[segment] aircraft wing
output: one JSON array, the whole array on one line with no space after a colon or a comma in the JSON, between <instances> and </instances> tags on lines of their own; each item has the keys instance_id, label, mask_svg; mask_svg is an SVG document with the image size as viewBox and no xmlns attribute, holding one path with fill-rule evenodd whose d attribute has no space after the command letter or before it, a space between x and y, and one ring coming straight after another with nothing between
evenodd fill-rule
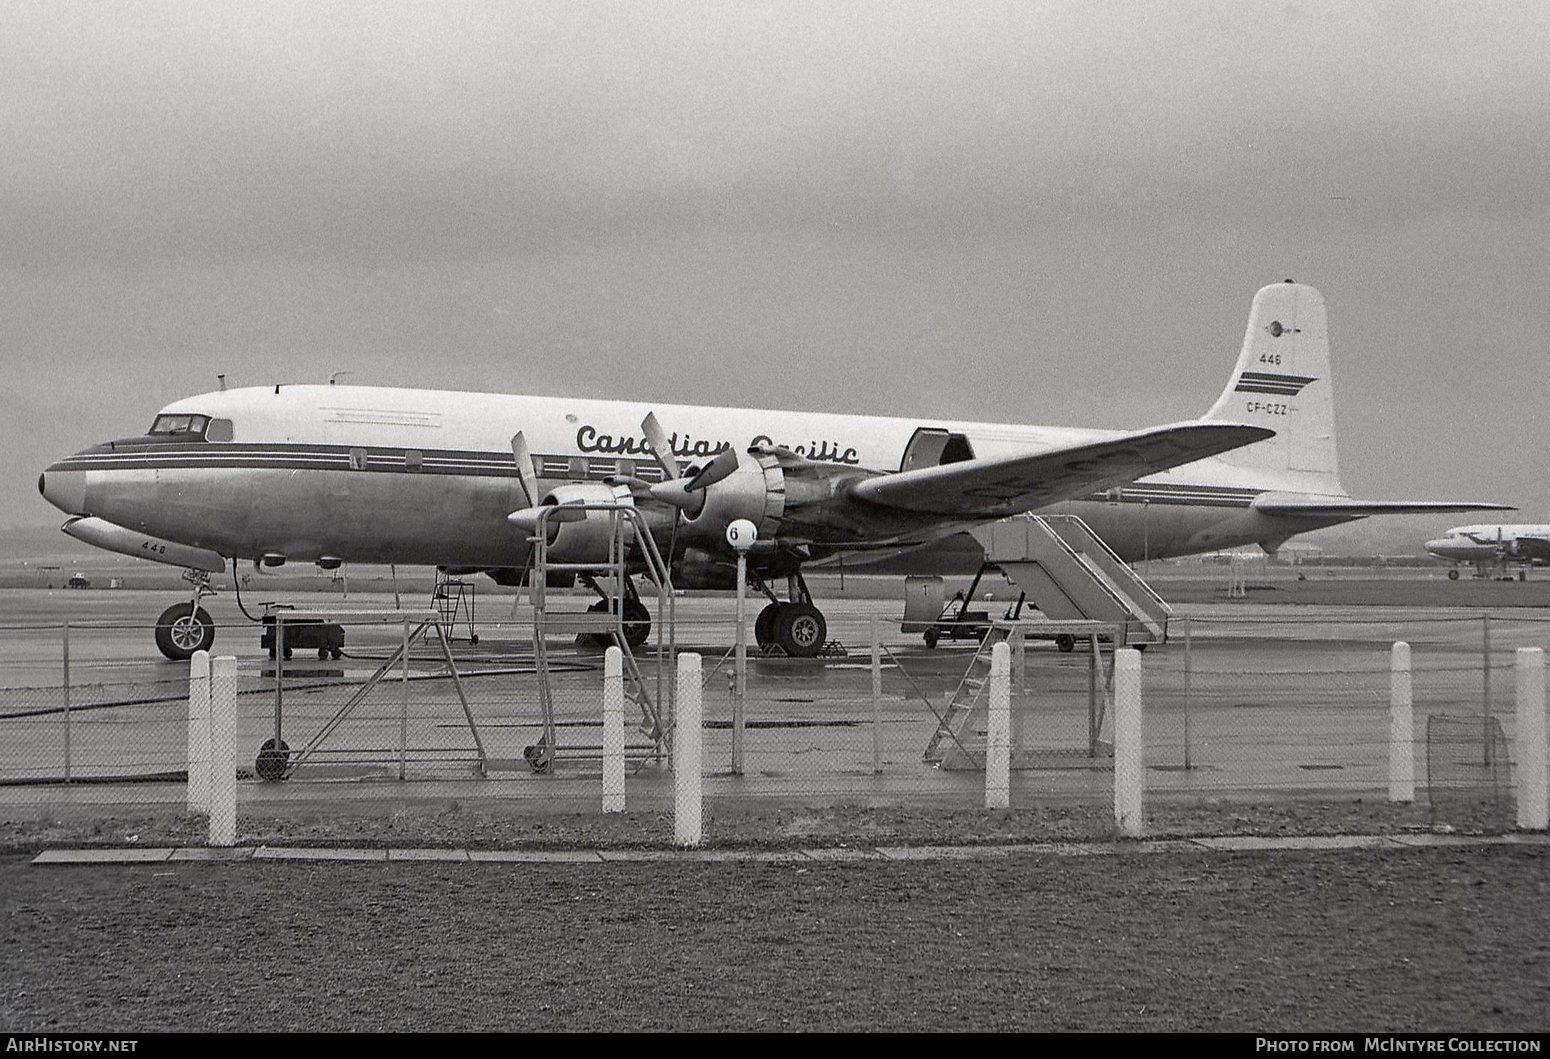
<instances>
[{"instance_id":1,"label":"aircraft wing","mask_svg":"<svg viewBox=\"0 0 1550 1059\"><path fill-rule=\"evenodd\" d=\"M1263 427L1219 422L1187 422L1135 432L1104 440L1020 454L982 458L910 470L854 482L849 495L859 500L911 512L942 516L999 517L1055 503L1215 455L1273 436L1274 431Z\"/></svg>"},{"instance_id":2,"label":"aircraft wing","mask_svg":"<svg viewBox=\"0 0 1550 1059\"><path fill-rule=\"evenodd\" d=\"M1250 504L1253 510L1269 515L1309 516L1332 515L1350 518L1384 514L1419 514L1490 510L1516 510L1513 506L1483 502L1421 501L1365 501L1326 495L1275 492L1261 494Z\"/></svg>"}]
</instances>

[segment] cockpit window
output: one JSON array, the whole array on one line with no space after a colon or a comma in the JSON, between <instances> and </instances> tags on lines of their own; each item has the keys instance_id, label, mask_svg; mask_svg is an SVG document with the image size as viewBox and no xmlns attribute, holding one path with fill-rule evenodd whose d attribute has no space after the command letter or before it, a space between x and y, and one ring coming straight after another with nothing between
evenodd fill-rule
<instances>
[{"instance_id":1,"label":"cockpit window","mask_svg":"<svg viewBox=\"0 0 1550 1059\"><path fill-rule=\"evenodd\" d=\"M147 434L154 435L203 436L210 422L210 417L202 415L176 414L163 414L157 416Z\"/></svg>"}]
</instances>

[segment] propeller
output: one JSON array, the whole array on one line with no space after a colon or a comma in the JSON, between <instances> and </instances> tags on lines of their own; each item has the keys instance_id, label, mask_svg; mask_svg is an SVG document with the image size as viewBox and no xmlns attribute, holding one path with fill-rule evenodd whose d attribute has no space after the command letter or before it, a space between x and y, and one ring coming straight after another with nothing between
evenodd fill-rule
<instances>
[{"instance_id":1,"label":"propeller","mask_svg":"<svg viewBox=\"0 0 1550 1059\"><path fill-rule=\"evenodd\" d=\"M536 532L539 516L546 511L551 512L546 519L549 524L585 521L587 512L578 506L566 504L556 505L550 504L523 508L512 512L507 515L508 522L529 533Z\"/></svg>"},{"instance_id":2,"label":"propeller","mask_svg":"<svg viewBox=\"0 0 1550 1059\"><path fill-rule=\"evenodd\" d=\"M688 479L682 478L668 435L653 412L648 412L641 424L643 434L650 447L654 459L665 476L661 483L649 484L637 479L622 479L637 498L650 497L675 508L668 546L668 562L674 562L679 527L685 515L693 519L703 510L705 489L733 473L739 467L736 451L729 447L701 466L691 466Z\"/></svg>"},{"instance_id":3,"label":"propeller","mask_svg":"<svg viewBox=\"0 0 1550 1059\"><path fill-rule=\"evenodd\" d=\"M703 508L705 490L735 472L739 464L739 456L733 448L726 448L702 466L692 468L689 478L677 478L650 486L649 493L653 498L676 507L692 518L697 517Z\"/></svg>"},{"instance_id":4,"label":"propeller","mask_svg":"<svg viewBox=\"0 0 1550 1059\"><path fill-rule=\"evenodd\" d=\"M521 487L527 506L509 513L506 520L529 534L536 531L540 514L546 508L555 508L553 504L539 505L537 477L533 467L532 457L523 432L519 431L511 439L511 447ZM584 510L564 511L563 505L548 516L549 523L574 522L583 520L587 515Z\"/></svg>"},{"instance_id":5,"label":"propeller","mask_svg":"<svg viewBox=\"0 0 1550 1059\"><path fill-rule=\"evenodd\" d=\"M680 476L680 470L674 458L668 436L653 413L649 411L642 423L643 434L650 446L653 457L663 472L665 481L677 480Z\"/></svg>"},{"instance_id":6,"label":"propeller","mask_svg":"<svg viewBox=\"0 0 1550 1059\"><path fill-rule=\"evenodd\" d=\"M539 501L536 474L534 470L532 457L523 432L519 431L511 438L511 448L525 500L529 506L537 505Z\"/></svg>"}]
</instances>

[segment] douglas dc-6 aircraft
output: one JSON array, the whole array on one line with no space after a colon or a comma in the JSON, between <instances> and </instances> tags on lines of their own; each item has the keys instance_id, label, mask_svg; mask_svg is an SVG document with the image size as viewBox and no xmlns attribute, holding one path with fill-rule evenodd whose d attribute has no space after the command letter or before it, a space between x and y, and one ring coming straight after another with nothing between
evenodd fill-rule
<instances>
[{"instance_id":1,"label":"douglas dc-6 aircraft","mask_svg":"<svg viewBox=\"0 0 1550 1059\"><path fill-rule=\"evenodd\" d=\"M1424 549L1435 557L1455 563L1455 568L1448 571L1449 579L1458 579L1457 563L1470 563L1476 566L1477 576L1486 577L1488 567L1496 566L1506 578L1509 564L1520 563L1526 566L1550 564L1550 525L1514 524L1461 526L1448 530L1444 537L1426 542Z\"/></svg>"},{"instance_id":2,"label":"douglas dc-6 aircraft","mask_svg":"<svg viewBox=\"0 0 1550 1059\"><path fill-rule=\"evenodd\" d=\"M1503 505L1433 501L1365 502L1347 497L1337 472L1325 303L1316 289L1288 281L1257 292L1237 365L1222 395L1199 420L1131 432L355 386L282 385L225 390L180 400L160 410L146 435L98 444L48 467L38 483L44 497L71 516L64 531L100 547L212 573L225 570L224 556L277 566L286 562L435 564L460 572L483 569L505 584L524 580L539 506L608 503L634 505L666 552L678 587L732 587L736 567L723 533L740 517L757 525L757 543L748 557L750 581L769 598L755 632L793 655L812 656L824 646L827 627L802 578L804 567L919 554L920 572L931 572L931 547L972 526L1032 510L1077 513L1125 559L1174 556L1257 542L1269 551L1296 534L1380 513L1489 509ZM565 521L546 516L552 561L597 562L608 538L609 513L592 509ZM164 654L179 660L211 644L215 631L197 596L160 616L157 640ZM631 591L620 605L632 643L649 629L649 613ZM770 586L784 577L789 592L783 602Z\"/></svg>"}]
</instances>

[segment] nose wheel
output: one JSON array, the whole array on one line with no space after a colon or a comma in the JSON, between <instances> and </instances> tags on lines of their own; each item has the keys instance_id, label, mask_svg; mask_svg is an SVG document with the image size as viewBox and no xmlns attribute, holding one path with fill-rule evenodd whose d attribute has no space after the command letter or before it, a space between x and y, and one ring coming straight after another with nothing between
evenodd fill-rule
<instances>
[{"instance_id":1,"label":"nose wheel","mask_svg":"<svg viewBox=\"0 0 1550 1059\"><path fill-rule=\"evenodd\" d=\"M174 661L187 661L197 651L210 649L215 639L215 626L208 613L193 602L182 602L166 609L157 619L154 642L165 657Z\"/></svg>"}]
</instances>

